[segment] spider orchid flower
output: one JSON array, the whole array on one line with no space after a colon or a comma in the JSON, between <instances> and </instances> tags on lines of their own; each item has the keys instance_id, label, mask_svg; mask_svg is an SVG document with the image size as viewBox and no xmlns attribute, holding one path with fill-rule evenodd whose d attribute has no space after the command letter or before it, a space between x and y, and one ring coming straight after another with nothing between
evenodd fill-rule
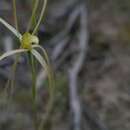
<instances>
[{"instance_id":1,"label":"spider orchid flower","mask_svg":"<svg viewBox=\"0 0 130 130\"><path fill-rule=\"evenodd\" d=\"M14 14L15 28L9 24L3 19L0 16L0 23L2 24L15 35L18 39L20 43L20 45L19 49L11 50L13 51L5 52L4 54L0 55L0 61L12 55L24 53L27 53L35 58L45 71L48 76L49 86L49 92L50 98L48 102L47 108L46 109L46 113L44 117L45 118L41 120L40 126L38 130L41 130L44 124L44 122L49 116L51 112L54 100L54 92L53 94L54 88L54 84L53 75L51 70L48 56L46 51L43 47L39 45L39 38L35 35L38 30L38 29L43 17L47 3L47 0L44 0L44 1L39 17L37 23L35 19L36 15L36 12L38 8L39 2L39 0L33 0L33 8L31 18L30 18L28 26L26 31L23 35L19 32L18 27L17 17L16 10L16 0L13 0L13 10ZM35 82L34 85L32 87L32 95L34 103L35 105L36 89ZM33 29L32 33L29 33L30 28L31 28L34 23L36 24ZM39 53L39 49L42 53L43 54ZM32 78L33 76L33 70L32 71ZM33 68L33 64L32 67Z\"/></svg>"},{"instance_id":2,"label":"spider orchid flower","mask_svg":"<svg viewBox=\"0 0 130 130\"><path fill-rule=\"evenodd\" d=\"M9 24L2 18L0 16L0 23L2 24L16 36L20 42L20 48L18 49L13 50L5 53L0 56L0 61L12 55L18 54L21 53L25 53L30 52L31 56L32 54L38 62L46 72L48 76L49 84L49 89L51 90L52 87L54 82L53 83L53 79L50 66L49 59L46 51L43 47L39 45L39 38L34 34L36 33L38 29L44 14L47 2L47 0L44 0L43 6L39 17L37 22L32 33L29 33L29 31L33 23L33 20L36 14L36 11L38 7L39 1L40 0L35 0L34 6L32 12L32 13L27 30L23 35L19 32L17 28L15 28ZM13 0L14 4L14 11L15 21L17 24L16 6L16 2L17 1ZM39 53L38 49L39 51L40 49L43 54Z\"/></svg>"}]
</instances>

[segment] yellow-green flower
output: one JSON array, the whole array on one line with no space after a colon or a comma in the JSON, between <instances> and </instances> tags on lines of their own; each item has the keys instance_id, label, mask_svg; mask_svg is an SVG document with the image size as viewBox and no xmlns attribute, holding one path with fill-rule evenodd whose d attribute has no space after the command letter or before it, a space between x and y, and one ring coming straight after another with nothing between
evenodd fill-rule
<instances>
[{"instance_id":1,"label":"yellow-green flower","mask_svg":"<svg viewBox=\"0 0 130 130\"><path fill-rule=\"evenodd\" d=\"M41 65L43 69L45 69L46 72L48 76L49 84L50 99L47 112L46 116L47 115L48 115L51 109L51 107L53 103L53 89L54 83L53 76L51 70L48 56L46 51L43 47L39 45L39 40L37 36L35 35L38 29L40 24L43 17L47 2L47 0L44 0L44 3L41 12L39 16L39 18L37 22L35 22L36 24L33 29L32 33L29 33L29 31L31 27L34 22L34 19L36 15L37 7L38 9L39 0L34 0L34 5L31 17L29 23L29 24L26 31L23 35L18 31L18 25L16 11L16 0L13 0L13 4L14 16L16 29L13 27L0 17L0 23L1 23L8 29L17 37L20 42L20 44L19 49L16 49L5 53L0 56L0 61L9 56L20 53L25 53L30 52L27 54L29 54L33 57L31 58L35 57L35 58ZM36 85L32 86L32 94L35 100L36 86L34 86ZM42 56L42 54L38 52L39 48L43 54ZM34 69L32 64L33 71L34 73ZM40 127L41 127L43 123L41 123ZM37 49L38 47L38 50ZM32 63L33 65L33 62Z\"/></svg>"},{"instance_id":2,"label":"yellow-green flower","mask_svg":"<svg viewBox=\"0 0 130 130\"><path fill-rule=\"evenodd\" d=\"M32 49L32 45L35 44L39 44L39 40L38 37L27 32L23 34L21 41L21 46L23 49L27 49L31 50Z\"/></svg>"}]
</instances>

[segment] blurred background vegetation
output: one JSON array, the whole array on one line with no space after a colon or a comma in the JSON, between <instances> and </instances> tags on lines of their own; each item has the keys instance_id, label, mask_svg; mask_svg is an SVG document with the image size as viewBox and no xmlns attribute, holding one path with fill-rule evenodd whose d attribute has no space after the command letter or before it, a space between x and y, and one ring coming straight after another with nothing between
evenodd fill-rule
<instances>
[{"instance_id":1,"label":"blurred background vegetation","mask_svg":"<svg viewBox=\"0 0 130 130\"><path fill-rule=\"evenodd\" d=\"M81 113L82 113L80 125L81 125L80 130L130 130L130 1L128 0L48 0L47 10L44 18L39 30L38 35L40 39L40 43L48 52L55 74L56 87L55 88L55 103L52 114L46 126L46 130L67 130L72 129L76 130L73 123L74 117L72 113L71 102L73 100L71 96L71 89L73 87L77 89L77 93L81 107ZM34 130L33 114L31 96L31 76L30 69L28 65L26 55L20 57L15 79L16 83L14 89L12 101L8 98L5 92L5 85L8 79L11 79L11 66L14 61L14 57L8 58L0 62L0 130ZM48 84L46 77L40 66L37 66L37 91L38 95L37 102L37 114L44 116L46 105L48 101L48 92L47 88ZM32 0L17 0L17 9L20 32L23 33L26 29L31 12L32 6ZM18 47L19 43L11 33L4 27L0 24L0 54ZM10 23L12 25L14 25L12 8L12 4L10 0L0 0L0 16ZM73 69L78 62L79 62L78 74L76 76L75 85L73 85ZM87 44L82 47L82 43L86 43Z\"/></svg>"}]
</instances>

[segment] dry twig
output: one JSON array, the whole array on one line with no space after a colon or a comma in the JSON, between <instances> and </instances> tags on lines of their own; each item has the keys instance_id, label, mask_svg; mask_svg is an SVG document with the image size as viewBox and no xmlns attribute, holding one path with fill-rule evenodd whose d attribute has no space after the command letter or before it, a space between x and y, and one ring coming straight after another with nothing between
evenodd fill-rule
<instances>
[{"instance_id":1,"label":"dry twig","mask_svg":"<svg viewBox=\"0 0 130 130\"><path fill-rule=\"evenodd\" d=\"M81 118L82 110L79 96L78 91L78 75L82 68L86 55L88 47L88 37L87 22L88 18L87 20L87 13L86 6L84 5L82 5L78 8L80 8L80 25L79 42L79 54L72 67L71 69L70 67L69 74L69 83L70 99L70 106L73 118L73 129L76 130L80 130L81 128Z\"/></svg>"}]
</instances>

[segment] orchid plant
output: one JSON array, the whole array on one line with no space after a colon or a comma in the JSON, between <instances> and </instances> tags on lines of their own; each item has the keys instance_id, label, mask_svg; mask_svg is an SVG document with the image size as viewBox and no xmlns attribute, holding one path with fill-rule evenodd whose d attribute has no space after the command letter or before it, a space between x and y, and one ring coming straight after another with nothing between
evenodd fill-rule
<instances>
[{"instance_id":1,"label":"orchid plant","mask_svg":"<svg viewBox=\"0 0 130 130\"><path fill-rule=\"evenodd\" d=\"M32 94L34 102L35 102L36 96L36 78L34 60L38 60L37 61L42 67L46 72L48 76L49 83L50 101L48 102L49 104L47 109L48 112L50 108L51 109L53 97L53 88L54 84L53 75L51 70L48 56L46 51L43 47L39 45L39 38L36 36L38 29L43 17L47 3L47 0L44 0L42 8L37 22L36 21L35 16L36 18L36 12L38 8L39 2L39 0L33 0L33 8L31 18L30 17L29 23L27 29L25 33L21 34L18 29L18 25L16 9L16 0L13 0L13 10L14 14L15 28L9 24L2 18L0 16L0 23L2 24L15 35L18 39L20 43L20 45L19 49L12 50L8 52L6 52L0 56L0 61L12 55L24 53L27 53L30 57L29 59L31 64L32 70L32 78L33 82L32 89ZM16 60L14 64L14 68L16 68L17 62L18 59L16 57ZM35 23L34 29L33 29L32 33L29 32L32 27ZM41 52L40 54L38 50L40 50L43 54L42 56Z\"/></svg>"}]
</instances>

